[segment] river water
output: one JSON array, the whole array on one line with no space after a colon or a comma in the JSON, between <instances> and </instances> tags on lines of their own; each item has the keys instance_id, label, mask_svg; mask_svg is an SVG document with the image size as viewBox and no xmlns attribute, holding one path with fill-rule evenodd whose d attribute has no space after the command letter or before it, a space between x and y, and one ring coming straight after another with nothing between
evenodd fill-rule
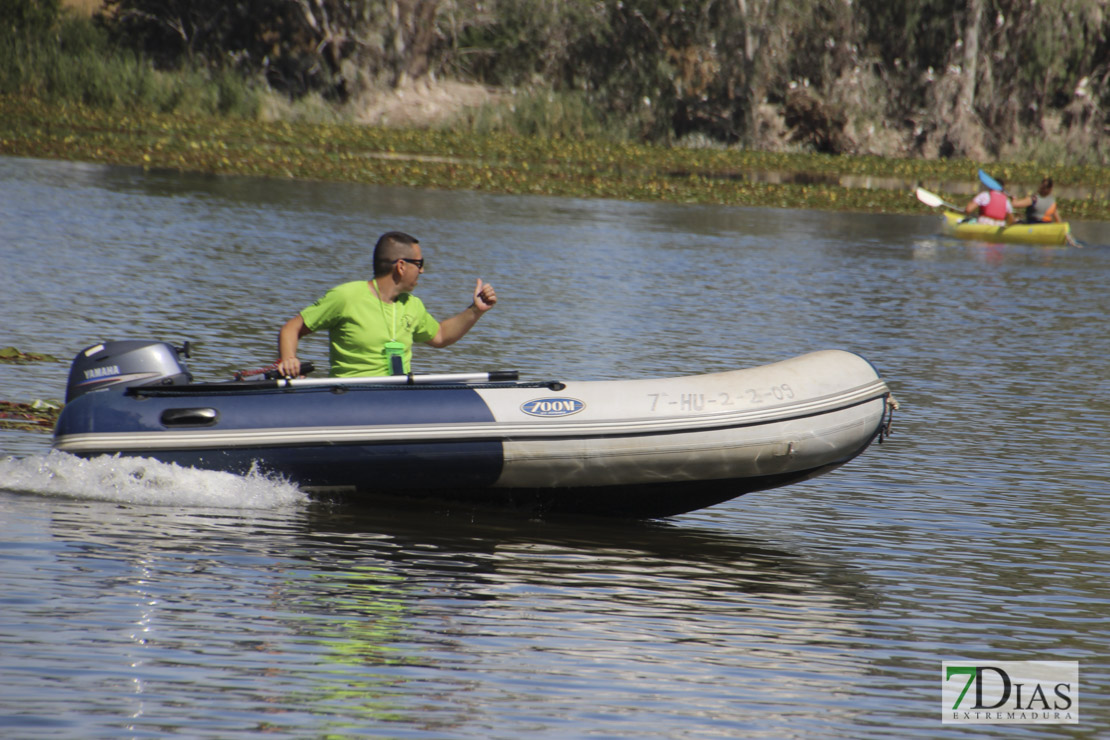
<instances>
[{"instance_id":1,"label":"river water","mask_svg":"<svg viewBox=\"0 0 1110 740\"><path fill-rule=\"evenodd\" d=\"M174 174L0 157L0 345L57 356L60 362L0 366L0 400L61 398L72 354L95 341L124 337L194 342L193 374L212 381L271 361L280 324L335 283L368 275L370 249L380 232L399 228L420 237L429 266L417 292L439 318L464 308L477 277L494 282L501 302L461 343L445 350L417 349L417 371L519 370L525 379L610 379L724 370L833 347L860 352L878 367L902 404L890 438L831 475L662 521L527 520L485 513L390 511L315 501L284 482L176 469L151 461L81 460L50 452L48 434L0 430L0 735L6 738L281 737L485 738L878 738L1099 736L1110 723L1110 543L1110 331L1110 223L1075 223L1083 249L992 245L942 238L937 215L889 216L507 196ZM1077 725L942 725L942 661L1078 661ZM325 341L309 337L301 356L325 362Z\"/></svg>"}]
</instances>

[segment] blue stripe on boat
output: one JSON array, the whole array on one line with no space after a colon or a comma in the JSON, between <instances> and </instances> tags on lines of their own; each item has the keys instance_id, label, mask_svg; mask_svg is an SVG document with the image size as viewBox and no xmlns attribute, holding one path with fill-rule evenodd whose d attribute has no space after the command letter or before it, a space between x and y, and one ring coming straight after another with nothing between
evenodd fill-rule
<instances>
[{"instance_id":1,"label":"blue stripe on boat","mask_svg":"<svg viewBox=\"0 0 1110 740\"><path fill-rule=\"evenodd\" d=\"M168 427L162 422L164 412L217 409L216 422L196 427L196 432L270 428L351 427L492 422L494 417L480 396L470 388L374 387L370 393L361 385L357 394L325 387L252 391L231 395L133 395L118 387L82 395L65 407L56 427L55 436L93 433L165 432ZM460 486L490 486L499 478L504 460L499 440L443 441L392 443L331 443L233 449L218 448L161 450L154 454L159 460L194 467L246 474L257 460L268 460L263 471L283 475L305 486L354 486L371 490L392 487L442 487L447 479ZM259 403L269 395L276 403Z\"/></svg>"}]
</instances>

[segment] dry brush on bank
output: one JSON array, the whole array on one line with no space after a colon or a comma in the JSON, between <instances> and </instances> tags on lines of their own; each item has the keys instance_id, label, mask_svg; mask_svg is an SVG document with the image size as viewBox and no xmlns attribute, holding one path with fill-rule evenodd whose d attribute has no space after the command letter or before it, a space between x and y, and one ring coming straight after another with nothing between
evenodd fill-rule
<instances>
[{"instance_id":1,"label":"dry brush on bank","mask_svg":"<svg viewBox=\"0 0 1110 740\"><path fill-rule=\"evenodd\" d=\"M121 41L148 54L161 68L187 62L229 66L290 96L317 93L334 102L369 108L383 89L397 89L421 79L451 79L509 91L532 91L537 99L578 100L578 120L562 119L565 126L607 131L613 136L664 142L696 137L749 148L897 156L1039 159L1046 162L1104 163L1110 155L1102 142L1110 111L1110 19L1102 0L914 0L737 0L683 3L666 0L320 0L311 3L286 0L196 0L181 6L154 0L105 0L104 25ZM535 127L543 111L512 116L519 95L496 120L501 126Z\"/></svg>"},{"instance_id":2,"label":"dry brush on bank","mask_svg":"<svg viewBox=\"0 0 1110 740\"><path fill-rule=\"evenodd\" d=\"M0 92L31 89L99 105L127 105L127 96L162 110L211 110L258 116L267 94L307 100L317 118L370 118L399 93L465 83L500 106L454 121L483 130L671 142L703 142L765 150L1038 161L1044 164L1104 164L1110 157L1104 138L1110 124L1110 16L1102 0L906 0L716 0L700 3L647 0L196 0L185 3L133 0L8 0L0 9L0 53L7 52ZM62 82L50 76L61 54L84 53L85 65L104 70L70 71ZM95 9L95 33L64 28L75 13L59 12L61 2L85 16ZM158 75L177 71L216 90L205 95L193 84L176 87ZM133 60L127 73L98 60L113 53ZM27 53L26 43L36 33L52 53ZM268 106L282 115L300 115L296 106Z\"/></svg>"}]
</instances>

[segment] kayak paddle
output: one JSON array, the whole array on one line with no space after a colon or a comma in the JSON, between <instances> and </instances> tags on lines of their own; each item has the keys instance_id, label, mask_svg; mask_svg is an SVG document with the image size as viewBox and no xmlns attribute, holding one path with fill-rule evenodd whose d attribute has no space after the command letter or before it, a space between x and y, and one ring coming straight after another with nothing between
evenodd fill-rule
<instances>
[{"instance_id":1,"label":"kayak paddle","mask_svg":"<svg viewBox=\"0 0 1110 740\"><path fill-rule=\"evenodd\" d=\"M932 207L946 207L956 212L963 213L963 209L945 201L935 194L918 187L915 192L917 198L926 205Z\"/></svg>"},{"instance_id":2,"label":"kayak paddle","mask_svg":"<svg viewBox=\"0 0 1110 740\"><path fill-rule=\"evenodd\" d=\"M1000 191L1007 196L1012 197L1003 187L1001 183L1000 183L980 168L978 171L979 178L982 184L990 190Z\"/></svg>"}]
</instances>

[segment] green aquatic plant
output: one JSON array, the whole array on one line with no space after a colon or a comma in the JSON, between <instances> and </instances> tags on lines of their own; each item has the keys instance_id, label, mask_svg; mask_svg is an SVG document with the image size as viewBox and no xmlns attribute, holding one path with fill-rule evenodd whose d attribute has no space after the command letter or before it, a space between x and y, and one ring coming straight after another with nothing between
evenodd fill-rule
<instances>
[{"instance_id":1,"label":"green aquatic plant","mask_svg":"<svg viewBox=\"0 0 1110 740\"><path fill-rule=\"evenodd\" d=\"M54 428L63 405L61 401L39 399L31 402L14 402L0 400L0 429L27 431L49 432Z\"/></svg>"},{"instance_id":2,"label":"green aquatic plant","mask_svg":"<svg viewBox=\"0 0 1110 740\"><path fill-rule=\"evenodd\" d=\"M249 120L244 118L195 114L169 114L147 109L119 111L0 94L0 154L81 161L190 172L366 183L432 189L455 189L503 193L887 213L928 213L912 193L919 183L951 201L967 200L965 196L947 189L949 182L972 186L981 163L964 159L927 160L819 154L781 154L733 148L688 148L630 142L497 133L478 134L462 129L397 129L347 124ZM1110 220L1110 170L1092 165L1053 169L1057 184L1084 187L1090 195L1080 198L1060 198L1061 208L1070 220ZM1035 164L1006 164L992 167L993 174L1018 187L1033 187L1044 171Z\"/></svg>"},{"instance_id":3,"label":"green aquatic plant","mask_svg":"<svg viewBox=\"0 0 1110 740\"><path fill-rule=\"evenodd\" d=\"M59 360L51 355L29 352L25 352L10 346L8 347L0 348L0 363L15 364L27 364L33 362L56 362Z\"/></svg>"}]
</instances>

